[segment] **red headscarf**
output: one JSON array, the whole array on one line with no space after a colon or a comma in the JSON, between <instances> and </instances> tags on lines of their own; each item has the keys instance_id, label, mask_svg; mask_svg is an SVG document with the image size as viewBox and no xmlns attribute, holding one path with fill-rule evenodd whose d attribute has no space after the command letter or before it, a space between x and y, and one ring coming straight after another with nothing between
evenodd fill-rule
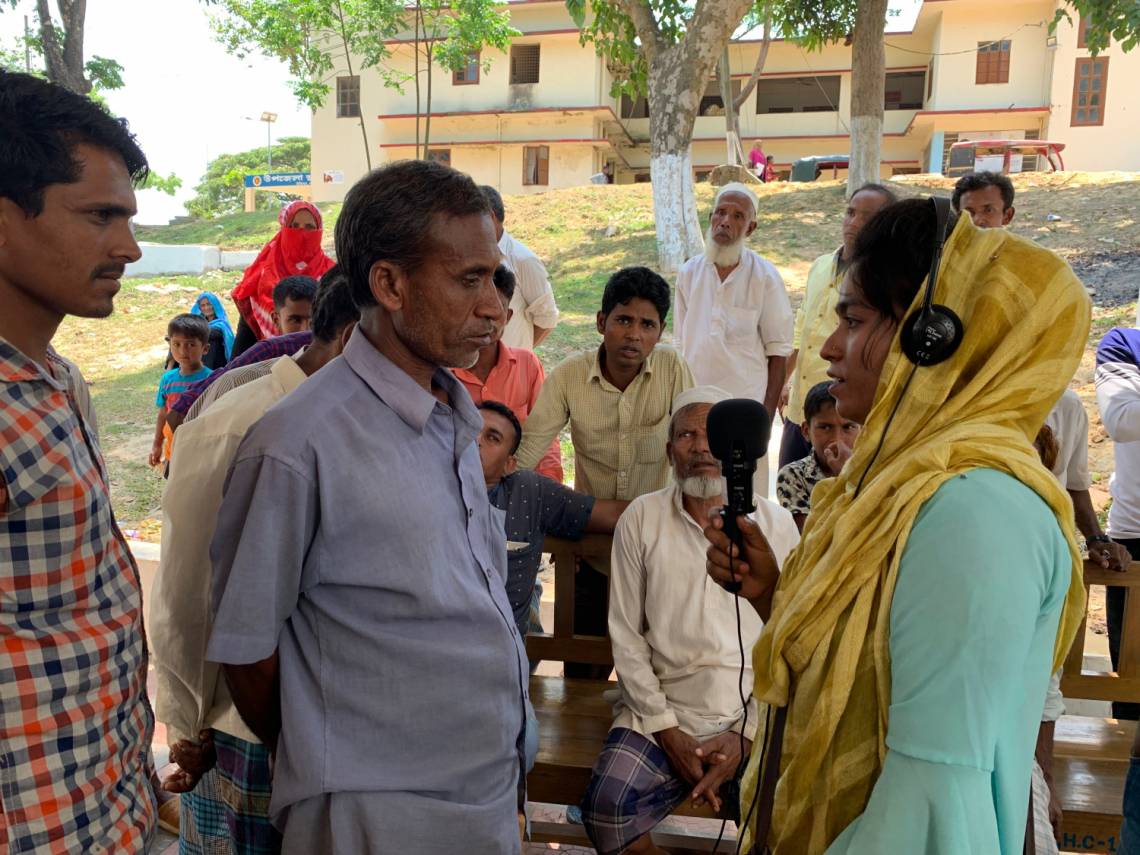
<instances>
[{"instance_id":1,"label":"red headscarf","mask_svg":"<svg viewBox=\"0 0 1140 855\"><path fill-rule=\"evenodd\" d=\"M263 248L253 263L247 268L241 281L231 295L243 319L259 339L275 336L278 332L271 318L274 309L272 295L274 287L282 279L289 276L302 275L318 279L335 264L321 249L323 232L321 212L315 205L303 200L295 200L282 209L279 215L281 229ZM289 228L293 219L300 210L307 210L314 216L317 229Z\"/></svg>"}]
</instances>

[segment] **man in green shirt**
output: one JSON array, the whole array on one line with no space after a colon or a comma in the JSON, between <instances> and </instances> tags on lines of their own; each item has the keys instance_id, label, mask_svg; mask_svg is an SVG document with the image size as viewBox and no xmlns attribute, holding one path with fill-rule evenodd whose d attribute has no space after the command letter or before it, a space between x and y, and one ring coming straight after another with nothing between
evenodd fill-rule
<instances>
[{"instance_id":1,"label":"man in green shirt","mask_svg":"<svg viewBox=\"0 0 1140 855\"><path fill-rule=\"evenodd\" d=\"M629 501L643 494L661 489L669 483L670 467L665 451L670 414L675 396L694 385L693 375L682 357L670 347L658 346L670 305L670 288L663 278L646 267L627 267L615 273L606 284L596 326L604 341L598 349L569 357L551 372L525 425L517 457L519 468L534 468L556 435L569 423L574 450L575 489L599 499ZM606 635L608 566L595 569L583 563L578 574L575 589L575 633L589 635ZM567 663L565 673L569 677L595 676L599 671L593 666Z\"/></svg>"},{"instance_id":2,"label":"man in green shirt","mask_svg":"<svg viewBox=\"0 0 1140 855\"><path fill-rule=\"evenodd\" d=\"M793 351L787 362L786 374L788 379L782 394L780 412L784 422L779 459L780 468L811 453L811 446L802 436L800 425L803 420L803 404L808 391L818 383L826 381L828 363L819 355L822 344L835 328L835 310L839 287L847 268L846 259L851 257L857 235L866 223L882 208L896 201L894 192L882 184L868 183L859 188L848 200L842 226L842 244L838 249L820 256L811 266L803 299L796 314L793 332Z\"/></svg>"}]
</instances>

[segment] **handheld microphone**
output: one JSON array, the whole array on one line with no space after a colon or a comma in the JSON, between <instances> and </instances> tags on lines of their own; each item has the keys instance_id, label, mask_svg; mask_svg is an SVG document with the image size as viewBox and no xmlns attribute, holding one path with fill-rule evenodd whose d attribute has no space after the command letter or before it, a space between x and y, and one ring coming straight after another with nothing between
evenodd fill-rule
<instances>
[{"instance_id":1,"label":"handheld microphone","mask_svg":"<svg viewBox=\"0 0 1140 855\"><path fill-rule=\"evenodd\" d=\"M753 399L736 398L719 402L712 407L707 417L707 432L710 451L720 462L727 485L727 501L721 512L725 533L742 555L742 535L737 522L737 516L752 513L756 508L753 499L753 481L757 460L766 454L770 436L771 420L764 406ZM734 581L723 586L732 593L739 592L741 585Z\"/></svg>"}]
</instances>

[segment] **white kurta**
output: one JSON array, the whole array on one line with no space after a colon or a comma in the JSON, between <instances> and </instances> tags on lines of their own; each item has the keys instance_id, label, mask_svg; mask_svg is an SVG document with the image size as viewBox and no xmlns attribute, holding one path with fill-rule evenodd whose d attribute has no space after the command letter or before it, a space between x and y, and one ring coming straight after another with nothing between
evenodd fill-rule
<instances>
[{"instance_id":1,"label":"white kurta","mask_svg":"<svg viewBox=\"0 0 1140 855\"><path fill-rule=\"evenodd\" d=\"M621 516L614 535L610 584L609 629L621 695L615 707L615 727L630 728L652 739L653 732L676 726L694 737L704 738L740 727L742 716L739 688L741 658L735 612L735 597L717 584L705 572L707 542L699 525L683 508L680 487L675 485L638 497ZM799 540L799 533L790 513L764 498L753 516L769 540L779 565ZM740 603L745 658L744 693L750 696L752 683L751 652L763 625L752 606ZM758 719L756 702L750 699L746 737L753 737Z\"/></svg>"},{"instance_id":2,"label":"white kurta","mask_svg":"<svg viewBox=\"0 0 1140 855\"><path fill-rule=\"evenodd\" d=\"M674 331L675 344L689 364L699 385L718 385L734 396L751 398L763 403L768 385L768 357L789 356L793 349L793 314L784 283L775 266L749 249L744 249L738 265L722 283L713 264L702 254L691 259L682 267L677 280Z\"/></svg>"},{"instance_id":3,"label":"white kurta","mask_svg":"<svg viewBox=\"0 0 1140 855\"><path fill-rule=\"evenodd\" d=\"M504 230L499 245L504 264L516 275L516 287L510 306L514 313L504 332L502 342L510 346L534 350L534 326L552 330L558 322L559 312L545 267L534 253Z\"/></svg>"}]
</instances>

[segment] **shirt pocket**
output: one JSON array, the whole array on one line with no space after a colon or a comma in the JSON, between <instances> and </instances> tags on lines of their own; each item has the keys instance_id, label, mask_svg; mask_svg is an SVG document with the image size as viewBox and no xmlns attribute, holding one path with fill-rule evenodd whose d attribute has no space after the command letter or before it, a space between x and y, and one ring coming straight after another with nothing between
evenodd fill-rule
<instances>
[{"instance_id":1,"label":"shirt pocket","mask_svg":"<svg viewBox=\"0 0 1140 855\"><path fill-rule=\"evenodd\" d=\"M754 344L757 340L760 315L760 310L736 307L724 307L723 312L723 320L726 342L739 345Z\"/></svg>"},{"instance_id":2,"label":"shirt pocket","mask_svg":"<svg viewBox=\"0 0 1140 855\"><path fill-rule=\"evenodd\" d=\"M656 463L665 460L669 418L668 415L654 425L639 429L635 437L634 459L639 463Z\"/></svg>"}]
</instances>

